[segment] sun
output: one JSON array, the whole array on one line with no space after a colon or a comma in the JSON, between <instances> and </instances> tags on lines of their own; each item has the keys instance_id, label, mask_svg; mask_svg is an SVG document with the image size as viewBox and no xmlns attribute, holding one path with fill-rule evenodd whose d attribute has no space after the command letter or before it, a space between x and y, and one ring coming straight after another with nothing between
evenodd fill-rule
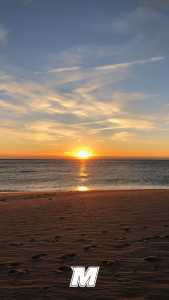
<instances>
[{"instance_id":1,"label":"sun","mask_svg":"<svg viewBox=\"0 0 169 300\"><path fill-rule=\"evenodd\" d=\"M87 158L87 157L91 156L91 154L84 150L82 150L76 154L77 157L82 158Z\"/></svg>"}]
</instances>

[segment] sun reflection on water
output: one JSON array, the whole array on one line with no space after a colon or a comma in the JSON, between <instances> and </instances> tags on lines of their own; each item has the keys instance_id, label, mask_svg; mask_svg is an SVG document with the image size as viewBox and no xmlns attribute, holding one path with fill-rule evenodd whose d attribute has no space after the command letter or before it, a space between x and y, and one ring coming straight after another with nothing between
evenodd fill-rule
<instances>
[{"instance_id":1,"label":"sun reflection on water","mask_svg":"<svg viewBox=\"0 0 169 300\"><path fill-rule=\"evenodd\" d=\"M85 186L84 187L84 182L88 181L89 179L90 173L89 175L86 171L86 160L82 160L80 164L80 170L78 176L78 186L76 187L75 188L76 191L87 191L91 189L89 188Z\"/></svg>"}]
</instances>

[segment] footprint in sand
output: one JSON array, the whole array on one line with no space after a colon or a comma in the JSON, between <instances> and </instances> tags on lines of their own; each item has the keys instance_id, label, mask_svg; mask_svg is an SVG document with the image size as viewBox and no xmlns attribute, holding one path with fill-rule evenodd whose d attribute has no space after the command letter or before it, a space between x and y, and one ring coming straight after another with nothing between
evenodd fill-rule
<instances>
[{"instance_id":1,"label":"footprint in sand","mask_svg":"<svg viewBox=\"0 0 169 300\"><path fill-rule=\"evenodd\" d=\"M69 272L71 271L71 266L67 265L62 265L64 266L59 266L57 270L55 270L56 273Z\"/></svg>"},{"instance_id":2,"label":"footprint in sand","mask_svg":"<svg viewBox=\"0 0 169 300\"><path fill-rule=\"evenodd\" d=\"M52 200L52 198L48 198L48 200Z\"/></svg>"},{"instance_id":3,"label":"footprint in sand","mask_svg":"<svg viewBox=\"0 0 169 300\"><path fill-rule=\"evenodd\" d=\"M1 199L0 201L6 201L6 199Z\"/></svg>"},{"instance_id":4,"label":"footprint in sand","mask_svg":"<svg viewBox=\"0 0 169 300\"><path fill-rule=\"evenodd\" d=\"M60 241L58 240L62 237L60 236L55 236L55 241Z\"/></svg>"},{"instance_id":5,"label":"footprint in sand","mask_svg":"<svg viewBox=\"0 0 169 300\"><path fill-rule=\"evenodd\" d=\"M85 234L80 234L80 236L85 236Z\"/></svg>"},{"instance_id":6,"label":"footprint in sand","mask_svg":"<svg viewBox=\"0 0 169 300\"><path fill-rule=\"evenodd\" d=\"M160 236L160 238L167 238L168 240L169 236L169 235L162 235L164 236Z\"/></svg>"},{"instance_id":7,"label":"footprint in sand","mask_svg":"<svg viewBox=\"0 0 169 300\"><path fill-rule=\"evenodd\" d=\"M76 253L72 254L64 254L59 258L62 259L69 259L73 258L78 254Z\"/></svg>"},{"instance_id":8,"label":"footprint in sand","mask_svg":"<svg viewBox=\"0 0 169 300\"><path fill-rule=\"evenodd\" d=\"M131 243L126 243L128 242L121 244L117 244L113 246L116 248L123 248L131 246Z\"/></svg>"},{"instance_id":9,"label":"footprint in sand","mask_svg":"<svg viewBox=\"0 0 169 300\"><path fill-rule=\"evenodd\" d=\"M124 231L128 231L129 233L130 229L131 228L125 228Z\"/></svg>"},{"instance_id":10,"label":"footprint in sand","mask_svg":"<svg viewBox=\"0 0 169 300\"><path fill-rule=\"evenodd\" d=\"M30 242L34 242L36 240L33 238L28 241Z\"/></svg>"},{"instance_id":11,"label":"footprint in sand","mask_svg":"<svg viewBox=\"0 0 169 300\"><path fill-rule=\"evenodd\" d=\"M53 239L46 239L43 241L51 243L55 243L57 241Z\"/></svg>"},{"instance_id":12,"label":"footprint in sand","mask_svg":"<svg viewBox=\"0 0 169 300\"><path fill-rule=\"evenodd\" d=\"M85 246L84 249L84 250L88 251L94 248L98 248L98 246L94 245L87 245L89 246Z\"/></svg>"},{"instance_id":13,"label":"footprint in sand","mask_svg":"<svg viewBox=\"0 0 169 300\"><path fill-rule=\"evenodd\" d=\"M14 247L22 246L25 244L23 243L11 243L10 246L16 246Z\"/></svg>"},{"instance_id":14,"label":"footprint in sand","mask_svg":"<svg viewBox=\"0 0 169 300\"><path fill-rule=\"evenodd\" d=\"M156 239L161 237L159 235L155 235L154 238L156 238Z\"/></svg>"},{"instance_id":15,"label":"footprint in sand","mask_svg":"<svg viewBox=\"0 0 169 300\"><path fill-rule=\"evenodd\" d=\"M87 241L84 239L77 239L79 240L75 240L74 243L79 242Z\"/></svg>"},{"instance_id":16,"label":"footprint in sand","mask_svg":"<svg viewBox=\"0 0 169 300\"><path fill-rule=\"evenodd\" d=\"M9 271L7 272L14 275L18 275L29 274L30 272L30 270L26 270L16 269L12 269Z\"/></svg>"},{"instance_id":17,"label":"footprint in sand","mask_svg":"<svg viewBox=\"0 0 169 300\"><path fill-rule=\"evenodd\" d=\"M43 254L38 254L34 255L31 257L33 260L37 260L43 257L49 256L47 255L49 254L45 254L41 253Z\"/></svg>"},{"instance_id":18,"label":"footprint in sand","mask_svg":"<svg viewBox=\"0 0 169 300\"><path fill-rule=\"evenodd\" d=\"M162 258L155 256L148 256L150 257L145 257L147 258L143 259L149 262L156 262L160 260Z\"/></svg>"},{"instance_id":19,"label":"footprint in sand","mask_svg":"<svg viewBox=\"0 0 169 300\"><path fill-rule=\"evenodd\" d=\"M169 226L169 225L165 224L162 226L167 227Z\"/></svg>"},{"instance_id":20,"label":"footprint in sand","mask_svg":"<svg viewBox=\"0 0 169 300\"><path fill-rule=\"evenodd\" d=\"M8 273L12 274L16 273L17 270L13 269L12 268L9 272L8 270Z\"/></svg>"},{"instance_id":21,"label":"footprint in sand","mask_svg":"<svg viewBox=\"0 0 169 300\"><path fill-rule=\"evenodd\" d=\"M42 288L43 291L47 291L51 288L47 286L46 286Z\"/></svg>"},{"instance_id":22,"label":"footprint in sand","mask_svg":"<svg viewBox=\"0 0 169 300\"><path fill-rule=\"evenodd\" d=\"M122 238L113 238L113 240L126 240L126 238L124 237Z\"/></svg>"},{"instance_id":23,"label":"footprint in sand","mask_svg":"<svg viewBox=\"0 0 169 300\"><path fill-rule=\"evenodd\" d=\"M138 242L144 242L144 238L140 238L139 237Z\"/></svg>"},{"instance_id":24,"label":"footprint in sand","mask_svg":"<svg viewBox=\"0 0 169 300\"><path fill-rule=\"evenodd\" d=\"M101 263L107 266L114 266L119 264L119 260L115 260L107 261L109 260L105 260L101 261Z\"/></svg>"},{"instance_id":25,"label":"footprint in sand","mask_svg":"<svg viewBox=\"0 0 169 300\"><path fill-rule=\"evenodd\" d=\"M103 231L101 232L103 233L107 233L107 231L105 230Z\"/></svg>"},{"instance_id":26,"label":"footprint in sand","mask_svg":"<svg viewBox=\"0 0 169 300\"><path fill-rule=\"evenodd\" d=\"M150 227L147 226L142 226L142 228L146 229Z\"/></svg>"},{"instance_id":27,"label":"footprint in sand","mask_svg":"<svg viewBox=\"0 0 169 300\"><path fill-rule=\"evenodd\" d=\"M143 239L147 241L154 239L153 238L153 236L148 236Z\"/></svg>"},{"instance_id":28,"label":"footprint in sand","mask_svg":"<svg viewBox=\"0 0 169 300\"><path fill-rule=\"evenodd\" d=\"M131 245L131 243L123 243L124 246L127 247Z\"/></svg>"},{"instance_id":29,"label":"footprint in sand","mask_svg":"<svg viewBox=\"0 0 169 300\"><path fill-rule=\"evenodd\" d=\"M66 217L61 216L60 219L61 220L65 218Z\"/></svg>"},{"instance_id":30,"label":"footprint in sand","mask_svg":"<svg viewBox=\"0 0 169 300\"><path fill-rule=\"evenodd\" d=\"M15 262L16 263L10 263L11 266L18 266L22 264L23 263L19 263Z\"/></svg>"}]
</instances>

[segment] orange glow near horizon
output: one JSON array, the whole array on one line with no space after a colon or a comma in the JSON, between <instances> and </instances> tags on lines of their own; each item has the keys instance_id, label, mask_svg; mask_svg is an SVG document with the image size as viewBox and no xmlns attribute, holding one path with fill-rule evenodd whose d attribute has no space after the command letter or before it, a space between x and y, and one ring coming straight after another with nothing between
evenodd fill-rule
<instances>
[{"instance_id":1,"label":"orange glow near horizon","mask_svg":"<svg viewBox=\"0 0 169 300\"><path fill-rule=\"evenodd\" d=\"M80 151L75 155L79 158L84 159L90 157L88 156L92 156L93 155L85 150L82 150Z\"/></svg>"},{"instance_id":2,"label":"orange glow near horizon","mask_svg":"<svg viewBox=\"0 0 169 300\"><path fill-rule=\"evenodd\" d=\"M64 143L56 145L56 143L40 142L36 143L32 141L23 140L16 140L11 138L9 142L5 141L5 139L1 139L0 155L0 159L54 159L61 158L65 159L69 158L81 160L87 160L94 159L98 157L105 159L108 157L111 157L115 159L140 159L138 158L154 159L168 159L169 155L168 156L169 143L167 139L164 143L150 143L146 142L144 143L138 140L137 143L131 143L113 140L111 141L104 141L103 143L95 141L84 141L82 146L78 146L80 142L70 141L64 141Z\"/></svg>"},{"instance_id":3,"label":"orange glow near horizon","mask_svg":"<svg viewBox=\"0 0 169 300\"><path fill-rule=\"evenodd\" d=\"M75 191L89 191L90 189L90 188L83 186L79 186L75 188Z\"/></svg>"}]
</instances>

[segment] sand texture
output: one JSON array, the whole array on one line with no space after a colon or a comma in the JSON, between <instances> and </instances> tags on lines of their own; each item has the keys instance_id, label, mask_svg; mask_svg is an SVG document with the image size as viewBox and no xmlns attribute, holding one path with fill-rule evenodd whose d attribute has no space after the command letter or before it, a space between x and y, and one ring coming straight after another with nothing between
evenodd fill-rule
<instances>
[{"instance_id":1,"label":"sand texture","mask_svg":"<svg viewBox=\"0 0 169 300\"><path fill-rule=\"evenodd\" d=\"M99 191L77 192L61 192L10 194L0 194L0 299L24 300L43 299L112 299L116 300L125 299L134 299L169 300L169 190L141 190L139 191ZM70 266L100 266L97 282L95 288L69 288L72 272Z\"/></svg>"}]
</instances>

